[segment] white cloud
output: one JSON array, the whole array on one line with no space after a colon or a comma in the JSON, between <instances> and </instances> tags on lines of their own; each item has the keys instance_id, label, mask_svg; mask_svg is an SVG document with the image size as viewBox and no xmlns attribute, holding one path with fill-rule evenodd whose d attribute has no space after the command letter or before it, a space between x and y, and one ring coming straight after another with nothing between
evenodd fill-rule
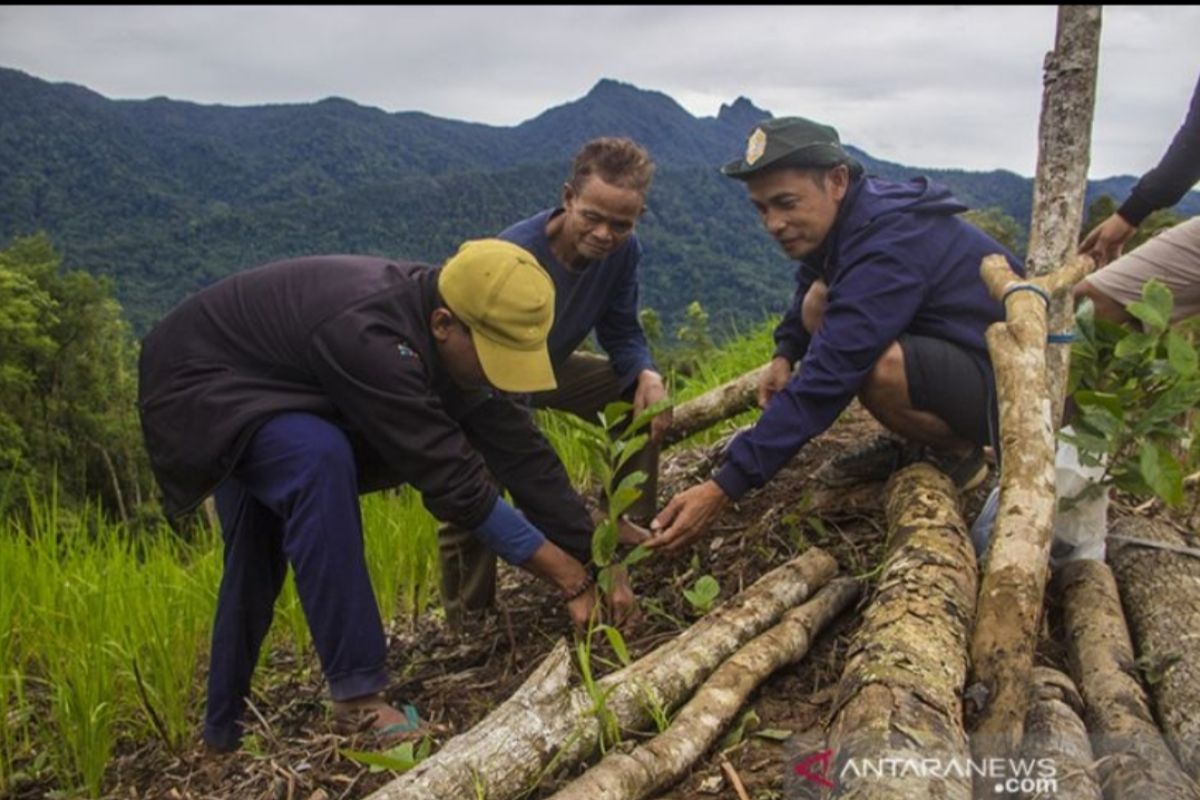
<instances>
[{"instance_id":1,"label":"white cloud","mask_svg":"<svg viewBox=\"0 0 1200 800\"><path fill-rule=\"evenodd\" d=\"M456 119L510 126L582 95L604 76L667 93L698 116L714 115L721 104L743 95L776 114L801 114L834 124L846 139L880 158L921 166L1034 171L1043 56L1054 45L1055 6L649 6L347 6L124 6L70 7L0 6L0 63L48 80L79 83L112 98L170 97L198 102L240 105L311 101L334 95L390 111L417 110ZM1105 7L1091 174L1141 173L1155 163L1181 122L1200 68L1200 8L1196 7Z\"/></svg>"}]
</instances>

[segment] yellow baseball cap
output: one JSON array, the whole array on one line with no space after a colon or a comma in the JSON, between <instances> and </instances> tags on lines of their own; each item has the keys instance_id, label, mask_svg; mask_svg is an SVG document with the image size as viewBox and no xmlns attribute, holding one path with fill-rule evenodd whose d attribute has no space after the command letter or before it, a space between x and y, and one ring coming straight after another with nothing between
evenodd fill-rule
<instances>
[{"instance_id":1,"label":"yellow baseball cap","mask_svg":"<svg viewBox=\"0 0 1200 800\"><path fill-rule=\"evenodd\" d=\"M555 389L556 383L547 347L547 338L553 322L555 295L553 282L531 253L513 243L497 239L466 241L441 269L438 279L438 290L447 306L469 329L484 373L490 383L502 391L522 393Z\"/></svg>"}]
</instances>

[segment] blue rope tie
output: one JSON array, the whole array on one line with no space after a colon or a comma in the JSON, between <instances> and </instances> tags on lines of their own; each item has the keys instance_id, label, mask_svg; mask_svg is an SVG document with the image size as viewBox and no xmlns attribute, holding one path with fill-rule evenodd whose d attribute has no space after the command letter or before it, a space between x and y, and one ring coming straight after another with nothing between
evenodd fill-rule
<instances>
[{"instance_id":1,"label":"blue rope tie","mask_svg":"<svg viewBox=\"0 0 1200 800\"><path fill-rule=\"evenodd\" d=\"M1077 335L1073 330L1069 332L1059 333L1052 333L1048 335L1047 343L1054 344L1069 344L1077 341L1079 337Z\"/></svg>"},{"instance_id":2,"label":"blue rope tie","mask_svg":"<svg viewBox=\"0 0 1200 800\"><path fill-rule=\"evenodd\" d=\"M1001 298L1001 304L1005 303L1008 297L1015 292L1024 291L1030 291L1039 295L1043 300L1048 308L1050 304L1051 300L1049 293L1037 285L1030 283L1017 283L1006 289Z\"/></svg>"}]
</instances>

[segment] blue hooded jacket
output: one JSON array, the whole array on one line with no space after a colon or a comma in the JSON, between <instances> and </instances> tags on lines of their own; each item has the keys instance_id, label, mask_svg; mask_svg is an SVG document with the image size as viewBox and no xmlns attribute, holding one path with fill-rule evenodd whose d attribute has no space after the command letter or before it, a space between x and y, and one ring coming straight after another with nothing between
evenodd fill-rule
<instances>
[{"instance_id":1,"label":"blue hooded jacket","mask_svg":"<svg viewBox=\"0 0 1200 800\"><path fill-rule=\"evenodd\" d=\"M775 331L776 354L794 362L803 357L802 369L772 399L755 426L733 440L725 463L713 478L733 500L769 481L808 441L826 430L857 394L881 355L903 332L937 338L959 345L974 358L989 383L989 396L994 398L994 378L984 336L990 324L1003 320L1003 306L991 298L980 276L980 263L987 254L1003 253L1017 273L1024 276L1024 266L998 242L956 215L967 209L944 187L920 178L901 183L866 177L851 184L826 242L796 270L797 289L791 308ZM815 279L823 279L829 287L822 325L811 338L802 325L800 310L804 296Z\"/></svg>"}]
</instances>

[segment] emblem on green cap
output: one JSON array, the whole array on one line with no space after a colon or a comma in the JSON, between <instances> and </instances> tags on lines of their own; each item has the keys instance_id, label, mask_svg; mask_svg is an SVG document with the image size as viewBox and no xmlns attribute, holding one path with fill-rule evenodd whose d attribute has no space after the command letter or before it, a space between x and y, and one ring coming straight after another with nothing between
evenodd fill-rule
<instances>
[{"instance_id":1,"label":"emblem on green cap","mask_svg":"<svg viewBox=\"0 0 1200 800\"><path fill-rule=\"evenodd\" d=\"M766 133L760 128L756 128L748 139L745 155L745 162L751 166L761 158L765 152L767 141Z\"/></svg>"}]
</instances>

